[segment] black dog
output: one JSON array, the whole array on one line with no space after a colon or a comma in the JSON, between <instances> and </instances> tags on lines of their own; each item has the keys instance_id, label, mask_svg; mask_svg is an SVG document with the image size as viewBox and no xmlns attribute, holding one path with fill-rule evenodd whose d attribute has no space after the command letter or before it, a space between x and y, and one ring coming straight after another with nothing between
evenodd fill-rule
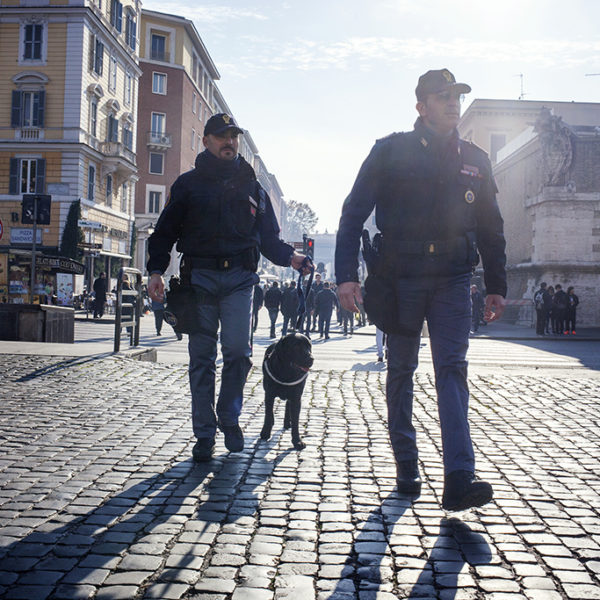
<instances>
[{"instance_id":1,"label":"black dog","mask_svg":"<svg viewBox=\"0 0 600 600\"><path fill-rule=\"evenodd\" d=\"M291 429L293 447L297 450L301 450L306 447L299 436L299 420L301 405L301 398L309 371L313 363L311 351L312 346L310 340L304 335L297 333L292 333L283 337L278 341L270 345L266 351L263 362L263 385L265 392L265 421L260 435L261 439L266 440L270 438L274 420L273 410L275 397L287 400L284 421L284 429Z\"/></svg>"}]
</instances>

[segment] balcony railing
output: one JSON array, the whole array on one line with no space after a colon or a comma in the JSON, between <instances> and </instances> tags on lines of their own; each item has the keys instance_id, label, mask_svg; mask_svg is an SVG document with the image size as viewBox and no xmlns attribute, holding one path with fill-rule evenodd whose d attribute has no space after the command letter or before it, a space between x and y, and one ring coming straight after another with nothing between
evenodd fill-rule
<instances>
[{"instance_id":1,"label":"balcony railing","mask_svg":"<svg viewBox=\"0 0 600 600\"><path fill-rule=\"evenodd\" d=\"M153 49L152 49L150 53L150 59L165 62L170 62L169 55L169 53L165 51L161 51Z\"/></svg>"},{"instance_id":2,"label":"balcony railing","mask_svg":"<svg viewBox=\"0 0 600 600\"><path fill-rule=\"evenodd\" d=\"M147 132L147 145L156 147L161 148L171 148L172 144L171 134L166 133L162 132Z\"/></svg>"},{"instance_id":3,"label":"balcony railing","mask_svg":"<svg viewBox=\"0 0 600 600\"><path fill-rule=\"evenodd\" d=\"M100 144L100 151L105 155L109 157L123 158L129 161L134 164L136 163L136 156L134 152L127 148L120 142L113 142L107 141Z\"/></svg>"},{"instance_id":4,"label":"balcony railing","mask_svg":"<svg viewBox=\"0 0 600 600\"><path fill-rule=\"evenodd\" d=\"M43 138L43 132L40 128L34 127L23 127L17 131L17 138L24 141L35 141Z\"/></svg>"}]
</instances>

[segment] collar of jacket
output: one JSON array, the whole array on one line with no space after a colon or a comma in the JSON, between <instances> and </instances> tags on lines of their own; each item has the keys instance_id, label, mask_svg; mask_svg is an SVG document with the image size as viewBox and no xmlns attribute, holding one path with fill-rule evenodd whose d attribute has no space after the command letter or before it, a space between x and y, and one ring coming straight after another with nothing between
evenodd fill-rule
<instances>
[{"instance_id":1,"label":"collar of jacket","mask_svg":"<svg viewBox=\"0 0 600 600\"><path fill-rule=\"evenodd\" d=\"M253 169L244 159L240 154L232 161L220 159L207 150L206 150L196 156L195 168L199 174L208 178L225 180L240 177L247 177L255 179L255 174Z\"/></svg>"},{"instance_id":2,"label":"collar of jacket","mask_svg":"<svg viewBox=\"0 0 600 600\"><path fill-rule=\"evenodd\" d=\"M414 131L421 144L427 149L443 148L448 144L457 147L459 142L459 136L456 128L451 132L449 136L444 136L437 134L424 124L422 117L419 116L414 125Z\"/></svg>"}]
</instances>

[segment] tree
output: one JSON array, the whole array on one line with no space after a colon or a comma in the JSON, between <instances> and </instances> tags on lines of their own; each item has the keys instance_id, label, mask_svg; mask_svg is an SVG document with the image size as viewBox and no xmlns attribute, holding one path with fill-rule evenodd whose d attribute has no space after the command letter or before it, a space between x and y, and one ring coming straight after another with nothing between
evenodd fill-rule
<instances>
[{"instance_id":1,"label":"tree","mask_svg":"<svg viewBox=\"0 0 600 600\"><path fill-rule=\"evenodd\" d=\"M84 242L84 234L78 225L81 215L80 200L72 202L67 216L60 246L60 255L75 260L81 260L83 253L82 249L78 247L79 243Z\"/></svg>"},{"instance_id":2,"label":"tree","mask_svg":"<svg viewBox=\"0 0 600 600\"><path fill-rule=\"evenodd\" d=\"M284 230L287 241L301 241L303 233L309 233L314 231L318 220L316 213L305 203L298 202L294 200L291 200L286 203L287 207L287 212Z\"/></svg>"}]
</instances>

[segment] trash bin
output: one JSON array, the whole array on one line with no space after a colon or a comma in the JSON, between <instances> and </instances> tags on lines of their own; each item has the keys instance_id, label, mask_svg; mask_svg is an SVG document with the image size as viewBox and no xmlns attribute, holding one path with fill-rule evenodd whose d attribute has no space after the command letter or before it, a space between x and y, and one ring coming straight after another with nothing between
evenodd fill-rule
<instances>
[{"instance_id":1,"label":"trash bin","mask_svg":"<svg viewBox=\"0 0 600 600\"><path fill-rule=\"evenodd\" d=\"M73 308L48 305L26 304L0 304L0 339L12 341L23 341L69 343L74 343L74 316L75 312Z\"/></svg>"}]
</instances>

